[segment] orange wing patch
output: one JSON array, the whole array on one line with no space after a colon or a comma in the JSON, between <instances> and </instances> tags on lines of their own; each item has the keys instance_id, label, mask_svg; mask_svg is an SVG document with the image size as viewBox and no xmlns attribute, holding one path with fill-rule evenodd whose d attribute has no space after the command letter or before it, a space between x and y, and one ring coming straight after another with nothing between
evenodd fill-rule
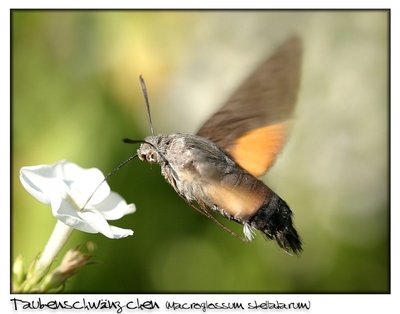
<instances>
[{"instance_id":1,"label":"orange wing patch","mask_svg":"<svg viewBox=\"0 0 400 314\"><path fill-rule=\"evenodd\" d=\"M212 198L213 202L217 205L222 209L231 215L236 218L241 218L241 219L252 216L261 206L265 200L266 196L265 190L251 191L246 190L239 188L235 188L224 186L217 184L213 184L208 187L208 195Z\"/></svg>"},{"instance_id":2,"label":"orange wing patch","mask_svg":"<svg viewBox=\"0 0 400 314\"><path fill-rule=\"evenodd\" d=\"M248 172L257 177L263 175L273 163L276 156L283 146L286 136L287 123L283 122L276 124L270 125L252 130L246 133L238 139L232 147L228 151L239 165L248 171Z\"/></svg>"}]
</instances>

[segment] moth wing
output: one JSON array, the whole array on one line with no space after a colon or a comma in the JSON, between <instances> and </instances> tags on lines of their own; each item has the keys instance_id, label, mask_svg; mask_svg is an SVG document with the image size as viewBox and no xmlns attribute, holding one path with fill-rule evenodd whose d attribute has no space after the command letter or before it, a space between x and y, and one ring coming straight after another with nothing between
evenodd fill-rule
<instances>
[{"instance_id":1,"label":"moth wing","mask_svg":"<svg viewBox=\"0 0 400 314\"><path fill-rule=\"evenodd\" d=\"M242 170L242 169L219 158L212 158L214 159L206 162L202 161L192 163L193 170L196 174L198 186L198 191L201 191L202 195L201 200L206 200L205 205L211 208L215 205L231 216L238 220L242 220L243 218L250 217L263 205L268 193L268 188L260 181L250 174Z\"/></svg>"},{"instance_id":2,"label":"moth wing","mask_svg":"<svg viewBox=\"0 0 400 314\"><path fill-rule=\"evenodd\" d=\"M266 60L242 83L225 103L200 129L196 134L212 141L232 156L239 165L255 176L263 175L273 163L283 145L287 135L288 121L292 114L297 97L300 79L302 48L301 40L295 36L287 40L277 49L273 55Z\"/></svg>"},{"instance_id":3,"label":"moth wing","mask_svg":"<svg viewBox=\"0 0 400 314\"><path fill-rule=\"evenodd\" d=\"M205 186L206 187L208 195L218 207L222 209L237 220L241 220L253 216L262 205L265 200L266 196L265 190L259 189L252 191L241 186L227 185L222 185L218 182L213 182Z\"/></svg>"}]
</instances>

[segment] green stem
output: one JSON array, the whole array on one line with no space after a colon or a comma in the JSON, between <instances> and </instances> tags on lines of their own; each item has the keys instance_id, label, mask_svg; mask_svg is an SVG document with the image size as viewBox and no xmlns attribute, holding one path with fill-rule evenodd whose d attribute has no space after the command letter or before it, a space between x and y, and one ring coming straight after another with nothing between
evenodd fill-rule
<instances>
[{"instance_id":1,"label":"green stem","mask_svg":"<svg viewBox=\"0 0 400 314\"><path fill-rule=\"evenodd\" d=\"M33 286L39 282L48 271L55 258L62 248L66 242L70 235L73 229L60 221L57 221L56 225L40 257L36 262L32 271L31 274L28 274L28 278L22 288L22 292L27 292L31 290Z\"/></svg>"}]
</instances>

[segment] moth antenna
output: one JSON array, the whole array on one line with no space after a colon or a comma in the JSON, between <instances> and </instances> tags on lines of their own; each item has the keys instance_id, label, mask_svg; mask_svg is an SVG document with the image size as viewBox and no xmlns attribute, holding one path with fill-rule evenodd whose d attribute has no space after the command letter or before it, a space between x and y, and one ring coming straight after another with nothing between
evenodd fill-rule
<instances>
[{"instance_id":1,"label":"moth antenna","mask_svg":"<svg viewBox=\"0 0 400 314\"><path fill-rule=\"evenodd\" d=\"M146 104L148 117L150 126L151 134L154 135L154 131L153 127L151 114L150 109L149 101L147 91L146 84L142 76L142 75L139 76L141 88L145 101Z\"/></svg>"},{"instance_id":2,"label":"moth antenna","mask_svg":"<svg viewBox=\"0 0 400 314\"><path fill-rule=\"evenodd\" d=\"M113 175L122 167L130 161L139 156L138 155L136 152L135 154L131 156L112 169L98 185L90 196L82 207L81 210L83 210L92 198L99 188L107 179Z\"/></svg>"}]
</instances>

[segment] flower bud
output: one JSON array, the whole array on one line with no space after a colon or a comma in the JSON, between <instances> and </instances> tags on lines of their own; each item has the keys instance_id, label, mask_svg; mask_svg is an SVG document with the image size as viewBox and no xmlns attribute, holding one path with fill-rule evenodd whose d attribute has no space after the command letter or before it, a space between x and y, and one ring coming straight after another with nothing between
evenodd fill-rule
<instances>
[{"instance_id":1,"label":"flower bud","mask_svg":"<svg viewBox=\"0 0 400 314\"><path fill-rule=\"evenodd\" d=\"M24 263L23 259L21 255L17 255L19 256L15 259L12 270L13 276L13 290L18 290L18 287L25 281L26 277L26 273L24 267Z\"/></svg>"},{"instance_id":2,"label":"flower bud","mask_svg":"<svg viewBox=\"0 0 400 314\"><path fill-rule=\"evenodd\" d=\"M54 289L62 289L64 285L66 280L71 277L74 273L87 264L92 255L90 254L80 252L78 249L70 249L65 255L60 265L44 278L40 288L40 290L45 292Z\"/></svg>"}]
</instances>

